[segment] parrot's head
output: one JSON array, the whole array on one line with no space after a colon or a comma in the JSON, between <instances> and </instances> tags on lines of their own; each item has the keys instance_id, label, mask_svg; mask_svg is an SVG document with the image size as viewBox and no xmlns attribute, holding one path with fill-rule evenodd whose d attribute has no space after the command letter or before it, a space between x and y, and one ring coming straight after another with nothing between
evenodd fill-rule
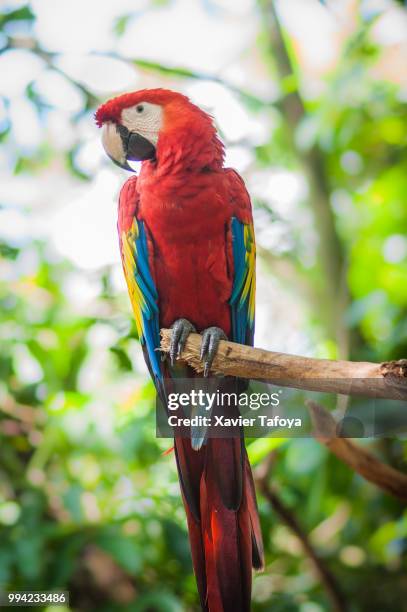
<instances>
[{"instance_id":1,"label":"parrot's head","mask_svg":"<svg viewBox=\"0 0 407 612\"><path fill-rule=\"evenodd\" d=\"M127 161L140 161L165 159L171 163L171 158L179 160L188 158L188 167L214 167L223 163L223 146L218 137L211 117L190 101L186 96L173 91L162 89L145 89L135 92L123 94L108 101L97 109L95 116L97 125L102 128L102 143L107 154L114 163L127 170L132 170Z\"/></svg>"}]
</instances>

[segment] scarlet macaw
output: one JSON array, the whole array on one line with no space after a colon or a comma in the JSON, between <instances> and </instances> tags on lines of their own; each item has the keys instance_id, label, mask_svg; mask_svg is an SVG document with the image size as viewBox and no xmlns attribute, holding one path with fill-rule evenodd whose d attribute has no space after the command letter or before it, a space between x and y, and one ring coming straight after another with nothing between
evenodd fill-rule
<instances>
[{"instance_id":1,"label":"scarlet macaw","mask_svg":"<svg viewBox=\"0 0 407 612\"><path fill-rule=\"evenodd\" d=\"M224 150L210 116L181 94L163 89L150 89L124 94L108 101L96 111L96 123L103 128L102 142L109 157L121 167L131 171L128 160L143 161L140 174L127 180L120 193L118 212L118 232L123 266L138 332L149 369L159 393L166 400L165 380L175 375L176 361L191 331L202 333L201 355L207 375L220 340L227 339L246 344L253 344L255 288L255 243L250 199L240 176L232 169L223 167ZM242 612L250 609L252 566L258 569L263 566L263 548L252 475L242 436L226 438L210 438L195 430L189 438L175 437L174 446L182 494L187 517L193 562L202 609L211 612ZM161 327L172 327L171 363L161 361L158 350L160 344L159 331ZM233 378L219 379L219 385L237 384ZM188 376L197 376L190 369Z\"/></svg>"}]
</instances>

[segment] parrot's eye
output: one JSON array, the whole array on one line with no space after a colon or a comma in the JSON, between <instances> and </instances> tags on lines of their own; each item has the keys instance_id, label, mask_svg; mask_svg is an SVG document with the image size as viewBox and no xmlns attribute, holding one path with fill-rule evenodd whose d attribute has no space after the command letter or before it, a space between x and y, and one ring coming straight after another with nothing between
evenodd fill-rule
<instances>
[{"instance_id":1,"label":"parrot's eye","mask_svg":"<svg viewBox=\"0 0 407 612\"><path fill-rule=\"evenodd\" d=\"M136 133L144 137L155 146L157 144L159 132L162 124L162 107L158 105L150 103L147 101L141 101L131 106L123 109L121 113L121 124L127 128L129 132Z\"/></svg>"}]
</instances>

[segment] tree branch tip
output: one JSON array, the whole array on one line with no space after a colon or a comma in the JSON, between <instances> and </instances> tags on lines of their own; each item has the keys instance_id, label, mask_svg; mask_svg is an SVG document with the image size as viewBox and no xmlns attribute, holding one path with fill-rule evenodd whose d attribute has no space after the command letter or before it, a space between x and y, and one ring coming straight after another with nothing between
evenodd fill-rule
<instances>
[{"instance_id":1,"label":"tree branch tip","mask_svg":"<svg viewBox=\"0 0 407 612\"><path fill-rule=\"evenodd\" d=\"M397 379L407 379L407 359L400 359L400 360L384 362L381 365L381 372L384 378Z\"/></svg>"}]
</instances>

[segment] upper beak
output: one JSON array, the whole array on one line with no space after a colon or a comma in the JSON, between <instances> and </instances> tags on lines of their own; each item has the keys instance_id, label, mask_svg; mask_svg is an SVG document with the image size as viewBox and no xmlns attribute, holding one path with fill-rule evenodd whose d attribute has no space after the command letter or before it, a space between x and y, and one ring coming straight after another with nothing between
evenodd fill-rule
<instances>
[{"instance_id":1,"label":"upper beak","mask_svg":"<svg viewBox=\"0 0 407 612\"><path fill-rule=\"evenodd\" d=\"M126 160L141 161L155 158L155 146L148 140L139 134L130 131L122 125L109 122L103 126L102 139L102 143L107 154L114 163L127 170L134 171Z\"/></svg>"},{"instance_id":2,"label":"upper beak","mask_svg":"<svg viewBox=\"0 0 407 612\"><path fill-rule=\"evenodd\" d=\"M126 152L120 135L114 123L108 122L103 125L102 132L102 143L106 153L115 164L124 169L131 171L134 171L129 165L126 158Z\"/></svg>"}]
</instances>

